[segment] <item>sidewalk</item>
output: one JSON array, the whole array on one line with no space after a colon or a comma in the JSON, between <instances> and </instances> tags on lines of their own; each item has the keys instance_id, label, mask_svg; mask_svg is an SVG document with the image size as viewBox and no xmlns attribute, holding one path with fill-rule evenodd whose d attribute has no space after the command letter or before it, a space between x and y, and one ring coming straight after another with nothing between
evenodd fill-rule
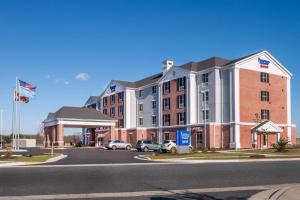
<instances>
[{"instance_id":1,"label":"sidewalk","mask_svg":"<svg viewBox=\"0 0 300 200\"><path fill-rule=\"evenodd\" d=\"M276 188L264 191L256 194L249 198L249 200L299 200L300 198L300 184L294 184L296 185L292 185L280 188Z\"/></svg>"}]
</instances>

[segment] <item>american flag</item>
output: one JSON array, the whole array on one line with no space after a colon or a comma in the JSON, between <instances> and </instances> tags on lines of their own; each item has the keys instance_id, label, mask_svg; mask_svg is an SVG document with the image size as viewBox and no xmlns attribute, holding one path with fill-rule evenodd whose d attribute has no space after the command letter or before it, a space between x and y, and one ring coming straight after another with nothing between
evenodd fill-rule
<instances>
[{"instance_id":1,"label":"american flag","mask_svg":"<svg viewBox=\"0 0 300 200\"><path fill-rule=\"evenodd\" d=\"M34 92L36 91L36 86L33 85L23 81L19 80L19 83L20 87L23 87L30 90Z\"/></svg>"}]
</instances>

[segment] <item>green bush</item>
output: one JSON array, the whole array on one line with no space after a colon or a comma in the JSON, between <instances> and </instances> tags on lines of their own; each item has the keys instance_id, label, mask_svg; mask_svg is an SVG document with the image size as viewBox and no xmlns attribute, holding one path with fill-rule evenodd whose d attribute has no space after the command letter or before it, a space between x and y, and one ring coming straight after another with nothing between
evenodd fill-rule
<instances>
[{"instance_id":1,"label":"green bush","mask_svg":"<svg viewBox=\"0 0 300 200\"><path fill-rule=\"evenodd\" d=\"M280 138L278 142L276 144L272 144L273 148L276 149L277 152L283 152L288 150L286 150L288 143L288 141L286 139L282 138Z\"/></svg>"},{"instance_id":2,"label":"green bush","mask_svg":"<svg viewBox=\"0 0 300 200\"><path fill-rule=\"evenodd\" d=\"M4 158L12 158L12 153L11 148L6 148L5 155L4 153Z\"/></svg>"}]
</instances>

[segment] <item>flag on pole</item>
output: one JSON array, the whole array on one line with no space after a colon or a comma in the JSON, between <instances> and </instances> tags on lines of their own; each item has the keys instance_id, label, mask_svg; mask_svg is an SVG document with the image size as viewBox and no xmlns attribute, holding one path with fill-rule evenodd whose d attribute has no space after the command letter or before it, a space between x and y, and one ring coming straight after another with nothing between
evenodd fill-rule
<instances>
[{"instance_id":1,"label":"flag on pole","mask_svg":"<svg viewBox=\"0 0 300 200\"><path fill-rule=\"evenodd\" d=\"M35 96L36 92L36 86L33 85L23 81L19 80L19 87L20 85L19 89L21 96L27 97L31 98Z\"/></svg>"}]
</instances>

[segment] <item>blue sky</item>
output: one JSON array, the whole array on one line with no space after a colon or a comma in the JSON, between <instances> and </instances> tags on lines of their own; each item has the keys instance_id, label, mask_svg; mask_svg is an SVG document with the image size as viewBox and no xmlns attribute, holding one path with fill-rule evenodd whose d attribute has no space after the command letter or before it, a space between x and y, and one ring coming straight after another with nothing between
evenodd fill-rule
<instances>
[{"instance_id":1,"label":"blue sky","mask_svg":"<svg viewBox=\"0 0 300 200\"><path fill-rule=\"evenodd\" d=\"M90 95L98 95L111 79L119 79L131 81L159 72L161 68L161 61L167 58L173 59L177 65L192 61L197 61L213 56L217 56L232 59L265 49L272 53L275 57L293 73L292 84L292 121L300 126L300 110L297 104L300 100L298 89L300 85L299 75L300 29L300 3L296 1L193 1L186 0L142 1L81 1L73 0L27 1L0 1L0 67L1 71L0 88L0 108L5 109L5 129L11 129L12 93L16 76L38 86L38 94L30 103L22 106L22 130L26 133L36 133L40 122L45 118L48 112L56 110L64 105L82 106ZM88 73L88 80L79 80L74 77L80 73Z\"/></svg>"}]
</instances>

